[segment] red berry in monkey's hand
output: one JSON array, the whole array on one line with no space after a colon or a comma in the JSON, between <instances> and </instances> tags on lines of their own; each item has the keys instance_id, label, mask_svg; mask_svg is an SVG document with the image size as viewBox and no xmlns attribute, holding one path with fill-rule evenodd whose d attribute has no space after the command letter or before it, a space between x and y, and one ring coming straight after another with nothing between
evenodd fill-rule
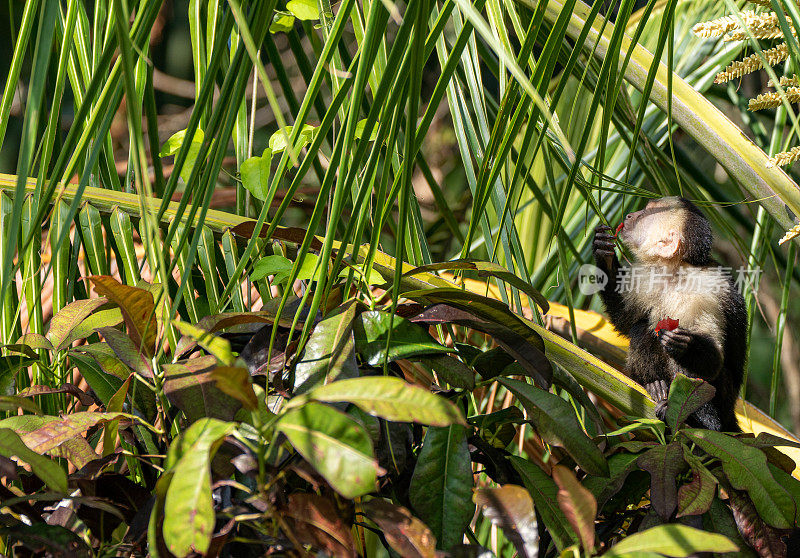
<instances>
[{"instance_id":1,"label":"red berry in monkey's hand","mask_svg":"<svg viewBox=\"0 0 800 558\"><path fill-rule=\"evenodd\" d=\"M658 334L662 329L664 330L671 331L679 327L679 320L668 318L666 318L659 321L656 325L655 329L655 333Z\"/></svg>"}]
</instances>

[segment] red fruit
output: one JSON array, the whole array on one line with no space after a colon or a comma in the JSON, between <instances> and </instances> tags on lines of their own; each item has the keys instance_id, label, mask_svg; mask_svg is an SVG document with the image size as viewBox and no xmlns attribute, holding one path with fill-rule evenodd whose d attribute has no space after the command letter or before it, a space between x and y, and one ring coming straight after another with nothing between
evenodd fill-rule
<instances>
[{"instance_id":1,"label":"red fruit","mask_svg":"<svg viewBox=\"0 0 800 558\"><path fill-rule=\"evenodd\" d=\"M660 320L656 325L655 330L656 333L663 329L669 331L676 329L679 325L679 320L668 318Z\"/></svg>"},{"instance_id":2,"label":"red fruit","mask_svg":"<svg viewBox=\"0 0 800 558\"><path fill-rule=\"evenodd\" d=\"M619 234L619 232L623 229L624 225L624 221L623 223L620 223L616 229L616 230L615 234Z\"/></svg>"}]
</instances>

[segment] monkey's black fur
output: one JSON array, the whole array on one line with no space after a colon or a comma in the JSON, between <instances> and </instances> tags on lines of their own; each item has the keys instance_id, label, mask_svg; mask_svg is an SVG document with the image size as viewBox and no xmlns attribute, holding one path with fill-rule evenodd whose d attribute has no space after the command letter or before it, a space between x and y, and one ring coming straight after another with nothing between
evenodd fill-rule
<instances>
[{"instance_id":1,"label":"monkey's black fur","mask_svg":"<svg viewBox=\"0 0 800 558\"><path fill-rule=\"evenodd\" d=\"M599 226L595 232L593 251L596 265L606 273L609 279L600 294L612 324L620 333L631 338L626 371L630 377L644 386L657 404L657 412L663 419L670 383L677 373L706 380L716 388L715 397L691 417L689 425L727 432L741 432L734 413L734 406L741 387L746 356L746 333L747 319L744 301L731 276L726 273L726 287L722 288L715 299L724 323L718 324L724 339L713 339L710 335L679 327L673 331L662 330L658 336L653 329L653 321L666 316L651 316L652 308L643 307L640 301L616 291L620 264L614 249L614 237L609 226ZM715 268L720 265L711 257L712 234L709 222L696 206L684 198L667 198L668 211L676 211L683 223L681 265L701 269ZM625 227L635 227L643 212L626 217Z\"/></svg>"}]
</instances>

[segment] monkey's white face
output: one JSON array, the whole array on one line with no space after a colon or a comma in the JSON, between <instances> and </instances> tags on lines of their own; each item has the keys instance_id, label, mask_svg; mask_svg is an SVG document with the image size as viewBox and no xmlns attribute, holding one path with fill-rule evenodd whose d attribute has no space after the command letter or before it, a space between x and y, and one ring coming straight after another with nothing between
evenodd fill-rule
<instances>
[{"instance_id":1,"label":"monkey's white face","mask_svg":"<svg viewBox=\"0 0 800 558\"><path fill-rule=\"evenodd\" d=\"M666 263L679 262L683 227L686 219L685 212L672 197L649 202L645 208L639 211L628 214L625 218L623 227L618 236L623 243L628 247L639 261L650 263Z\"/></svg>"}]
</instances>

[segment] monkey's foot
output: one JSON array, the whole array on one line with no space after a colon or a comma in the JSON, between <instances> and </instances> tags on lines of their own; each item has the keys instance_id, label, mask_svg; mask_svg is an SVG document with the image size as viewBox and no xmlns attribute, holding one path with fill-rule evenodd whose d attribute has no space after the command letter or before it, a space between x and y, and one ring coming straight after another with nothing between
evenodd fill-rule
<instances>
[{"instance_id":1,"label":"monkey's foot","mask_svg":"<svg viewBox=\"0 0 800 558\"><path fill-rule=\"evenodd\" d=\"M663 329L658 332L659 340L667 353L674 358L679 358L685 354L692 339L691 334L679 327L672 330Z\"/></svg>"},{"instance_id":2,"label":"monkey's foot","mask_svg":"<svg viewBox=\"0 0 800 558\"><path fill-rule=\"evenodd\" d=\"M665 380L658 380L645 384L645 389L656 404L655 412L657 417L662 421L666 419L666 414L670 383Z\"/></svg>"}]
</instances>

